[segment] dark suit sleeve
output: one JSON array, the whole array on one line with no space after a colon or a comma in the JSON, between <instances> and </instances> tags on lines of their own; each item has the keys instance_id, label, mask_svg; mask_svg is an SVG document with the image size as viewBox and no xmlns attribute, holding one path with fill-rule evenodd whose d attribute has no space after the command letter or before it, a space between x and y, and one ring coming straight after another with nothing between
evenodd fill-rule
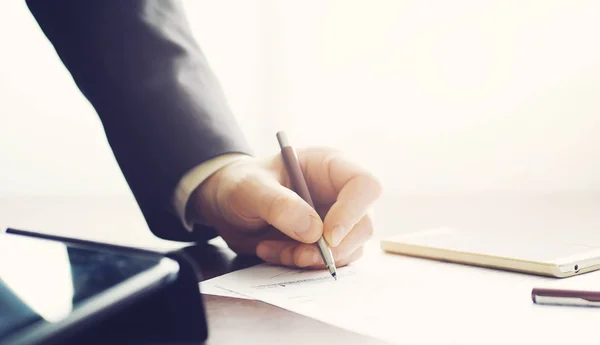
<instances>
[{"instance_id":1,"label":"dark suit sleeve","mask_svg":"<svg viewBox=\"0 0 600 345\"><path fill-rule=\"evenodd\" d=\"M170 202L177 184L188 170L205 161L222 154L236 152L249 154L250 150L227 104L220 86L191 33L181 2L169 0L27 0L28 7L81 91L98 113L114 155L152 232L161 238L183 241L205 240L216 235L212 230L199 227L191 234L183 227Z\"/></svg>"}]
</instances>

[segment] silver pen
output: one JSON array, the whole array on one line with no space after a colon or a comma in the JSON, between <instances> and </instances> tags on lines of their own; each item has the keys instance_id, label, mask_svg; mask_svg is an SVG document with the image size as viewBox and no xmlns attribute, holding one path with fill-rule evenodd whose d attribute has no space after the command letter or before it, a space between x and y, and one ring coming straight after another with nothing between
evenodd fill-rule
<instances>
[{"instance_id":1,"label":"silver pen","mask_svg":"<svg viewBox=\"0 0 600 345\"><path fill-rule=\"evenodd\" d=\"M303 199L314 209L315 207L311 197L296 153L285 133L281 131L276 134L280 146L283 159L296 193ZM334 279L337 280L337 273L334 259L331 250L322 235L317 242L320 253L326 267Z\"/></svg>"}]
</instances>

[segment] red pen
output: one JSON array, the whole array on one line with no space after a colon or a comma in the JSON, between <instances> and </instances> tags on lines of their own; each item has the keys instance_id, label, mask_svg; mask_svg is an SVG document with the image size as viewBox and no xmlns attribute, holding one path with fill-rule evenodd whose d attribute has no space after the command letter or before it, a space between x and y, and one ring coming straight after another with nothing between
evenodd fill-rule
<instances>
[{"instance_id":1,"label":"red pen","mask_svg":"<svg viewBox=\"0 0 600 345\"><path fill-rule=\"evenodd\" d=\"M573 290L541 288L533 288L531 292L532 299L534 303L539 304L551 305L574 306L600 307L600 291Z\"/></svg>"}]
</instances>

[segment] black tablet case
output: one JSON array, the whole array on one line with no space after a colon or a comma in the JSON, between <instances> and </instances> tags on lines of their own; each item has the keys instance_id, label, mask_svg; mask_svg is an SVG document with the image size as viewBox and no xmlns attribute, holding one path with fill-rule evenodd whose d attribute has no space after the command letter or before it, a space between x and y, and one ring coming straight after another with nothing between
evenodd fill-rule
<instances>
[{"instance_id":1,"label":"black tablet case","mask_svg":"<svg viewBox=\"0 0 600 345\"><path fill-rule=\"evenodd\" d=\"M101 247L126 253L145 253L167 257L177 261L180 267L177 279L162 288L126 303L121 303L99 313L92 318L61 333L59 337L49 337L41 340L35 345L83 345L187 345L204 343L208 337L208 329L204 305L198 283L201 279L201 273L194 261L182 250L165 253L157 253L140 249L56 236L9 228L5 232L92 247Z\"/></svg>"}]
</instances>

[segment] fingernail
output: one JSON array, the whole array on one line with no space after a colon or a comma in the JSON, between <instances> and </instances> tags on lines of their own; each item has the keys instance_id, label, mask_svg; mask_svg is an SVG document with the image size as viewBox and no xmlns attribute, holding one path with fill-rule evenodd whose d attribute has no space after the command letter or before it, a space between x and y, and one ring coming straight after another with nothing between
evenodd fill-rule
<instances>
[{"instance_id":1,"label":"fingernail","mask_svg":"<svg viewBox=\"0 0 600 345\"><path fill-rule=\"evenodd\" d=\"M342 225L339 225L335 226L332 232L332 244L333 246L337 246L342 240L346 233L344 228Z\"/></svg>"}]
</instances>

